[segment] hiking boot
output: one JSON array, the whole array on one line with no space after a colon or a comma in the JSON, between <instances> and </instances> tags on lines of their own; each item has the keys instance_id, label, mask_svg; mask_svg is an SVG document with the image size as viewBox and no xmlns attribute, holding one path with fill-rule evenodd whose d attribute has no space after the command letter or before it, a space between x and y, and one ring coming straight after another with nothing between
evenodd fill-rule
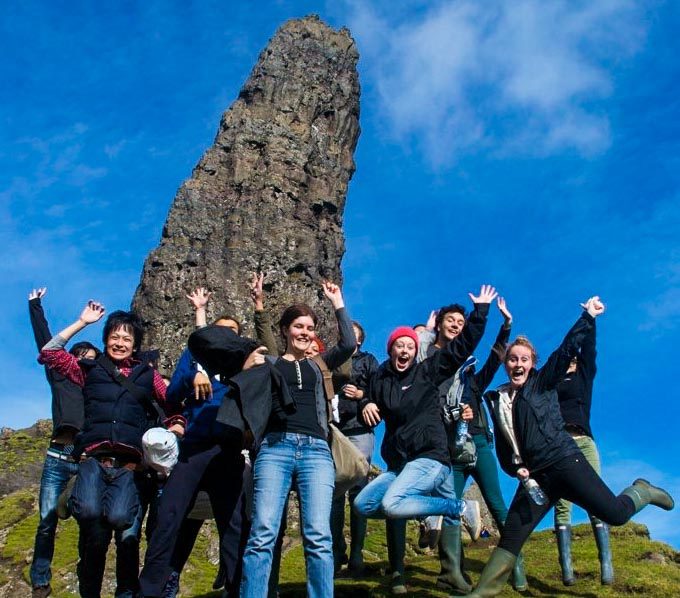
<instances>
[{"instance_id":1,"label":"hiking boot","mask_svg":"<svg viewBox=\"0 0 680 598\"><path fill-rule=\"evenodd\" d=\"M32 598L45 598L50 595L52 590L50 585L48 583L47 585L37 586L32 588Z\"/></svg>"},{"instance_id":2,"label":"hiking boot","mask_svg":"<svg viewBox=\"0 0 680 598\"><path fill-rule=\"evenodd\" d=\"M461 516L461 520L473 541L478 540L481 534L482 526L481 516L479 502L471 500L465 500L465 508Z\"/></svg>"},{"instance_id":3,"label":"hiking boot","mask_svg":"<svg viewBox=\"0 0 680 598\"><path fill-rule=\"evenodd\" d=\"M420 526L418 542L418 546L422 549L428 548L433 549L437 546L441 533L442 528L443 516L430 516L420 521Z\"/></svg>"},{"instance_id":4,"label":"hiking boot","mask_svg":"<svg viewBox=\"0 0 680 598\"><path fill-rule=\"evenodd\" d=\"M390 585L390 590L393 595L403 595L407 594L407 589L404 578L403 574L395 570L392 574Z\"/></svg>"},{"instance_id":5,"label":"hiking boot","mask_svg":"<svg viewBox=\"0 0 680 598\"><path fill-rule=\"evenodd\" d=\"M176 598L179 591L179 582L180 574L176 571L172 571L167 580L162 594L160 598Z\"/></svg>"}]
</instances>

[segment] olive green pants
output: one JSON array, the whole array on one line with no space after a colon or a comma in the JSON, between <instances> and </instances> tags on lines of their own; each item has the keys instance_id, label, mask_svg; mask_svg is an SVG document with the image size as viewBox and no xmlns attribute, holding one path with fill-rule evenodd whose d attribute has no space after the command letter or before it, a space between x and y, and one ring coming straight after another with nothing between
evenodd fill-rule
<instances>
[{"instance_id":1,"label":"olive green pants","mask_svg":"<svg viewBox=\"0 0 680 598\"><path fill-rule=\"evenodd\" d=\"M588 462L599 476L601 472L600 459L597 447L593 439L584 435L582 436L575 436L574 440ZM555 505L554 510L554 516L555 528L559 525L571 525L571 515L572 503L561 498ZM592 520L595 518L589 514Z\"/></svg>"}]
</instances>

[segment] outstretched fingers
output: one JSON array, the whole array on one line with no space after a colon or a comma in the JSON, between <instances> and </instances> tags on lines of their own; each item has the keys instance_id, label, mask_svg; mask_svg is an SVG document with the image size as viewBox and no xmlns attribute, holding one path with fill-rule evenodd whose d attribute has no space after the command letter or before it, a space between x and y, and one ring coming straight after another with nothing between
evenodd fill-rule
<instances>
[{"instance_id":1,"label":"outstretched fingers","mask_svg":"<svg viewBox=\"0 0 680 598\"><path fill-rule=\"evenodd\" d=\"M482 285L480 289L479 295L476 296L469 292L469 296L473 303L478 304L490 304L498 295L495 288L491 285Z\"/></svg>"}]
</instances>

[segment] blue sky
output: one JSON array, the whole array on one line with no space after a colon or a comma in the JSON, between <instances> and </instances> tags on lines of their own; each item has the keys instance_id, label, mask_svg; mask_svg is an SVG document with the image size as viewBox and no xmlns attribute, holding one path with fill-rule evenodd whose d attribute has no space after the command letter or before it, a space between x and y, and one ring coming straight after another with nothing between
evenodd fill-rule
<instances>
[{"instance_id":1,"label":"blue sky","mask_svg":"<svg viewBox=\"0 0 680 598\"><path fill-rule=\"evenodd\" d=\"M224 2L16 3L0 25L1 79L0 205L2 336L11 341L0 348L4 384L0 394L0 425L18 428L49 415L49 392L36 359L24 301L31 287L47 285L46 309L55 331L73 319L87 298L99 298L111 307L128 307L147 252L157 245L165 217L176 190L214 138L221 113L232 103L265 43L284 20L316 12L334 27L349 26L360 48L361 134L345 215L347 251L343 264L347 305L368 330L367 348L383 359L385 337L395 325L423 320L431 308L467 298L467 292L488 281L500 289L515 317L515 331L528 334L546 357L579 314L579 301L600 293L609 310L598 322L599 371L595 384L593 422L607 480L616 492L640 475L664 484L680 498L676 345L680 330L680 58L680 5L671 1L515 2L460 0L456 2L406 1L397 12L389 2L309 2L233 3ZM653 536L680 546L680 509L670 514L648 509L638 519L650 525ZM479 355L487 351L501 318L494 312ZM506 477L503 489L509 499L514 484ZM98 327L83 337L98 340Z\"/></svg>"}]
</instances>

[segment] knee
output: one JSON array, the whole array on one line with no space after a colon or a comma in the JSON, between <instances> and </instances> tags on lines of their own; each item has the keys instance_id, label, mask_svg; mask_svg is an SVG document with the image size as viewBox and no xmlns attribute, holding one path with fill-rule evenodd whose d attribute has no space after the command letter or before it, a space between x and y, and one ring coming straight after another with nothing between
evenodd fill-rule
<instances>
[{"instance_id":1,"label":"knee","mask_svg":"<svg viewBox=\"0 0 680 598\"><path fill-rule=\"evenodd\" d=\"M390 494L386 494L383 498L381 505L383 511L388 518L400 518L400 498L396 496Z\"/></svg>"},{"instance_id":2,"label":"knee","mask_svg":"<svg viewBox=\"0 0 680 598\"><path fill-rule=\"evenodd\" d=\"M79 498L74 495L69 500L69 509L78 523L79 522L84 521L94 521L99 519L102 514L101 504L94 501L87 501L79 500Z\"/></svg>"}]
</instances>

